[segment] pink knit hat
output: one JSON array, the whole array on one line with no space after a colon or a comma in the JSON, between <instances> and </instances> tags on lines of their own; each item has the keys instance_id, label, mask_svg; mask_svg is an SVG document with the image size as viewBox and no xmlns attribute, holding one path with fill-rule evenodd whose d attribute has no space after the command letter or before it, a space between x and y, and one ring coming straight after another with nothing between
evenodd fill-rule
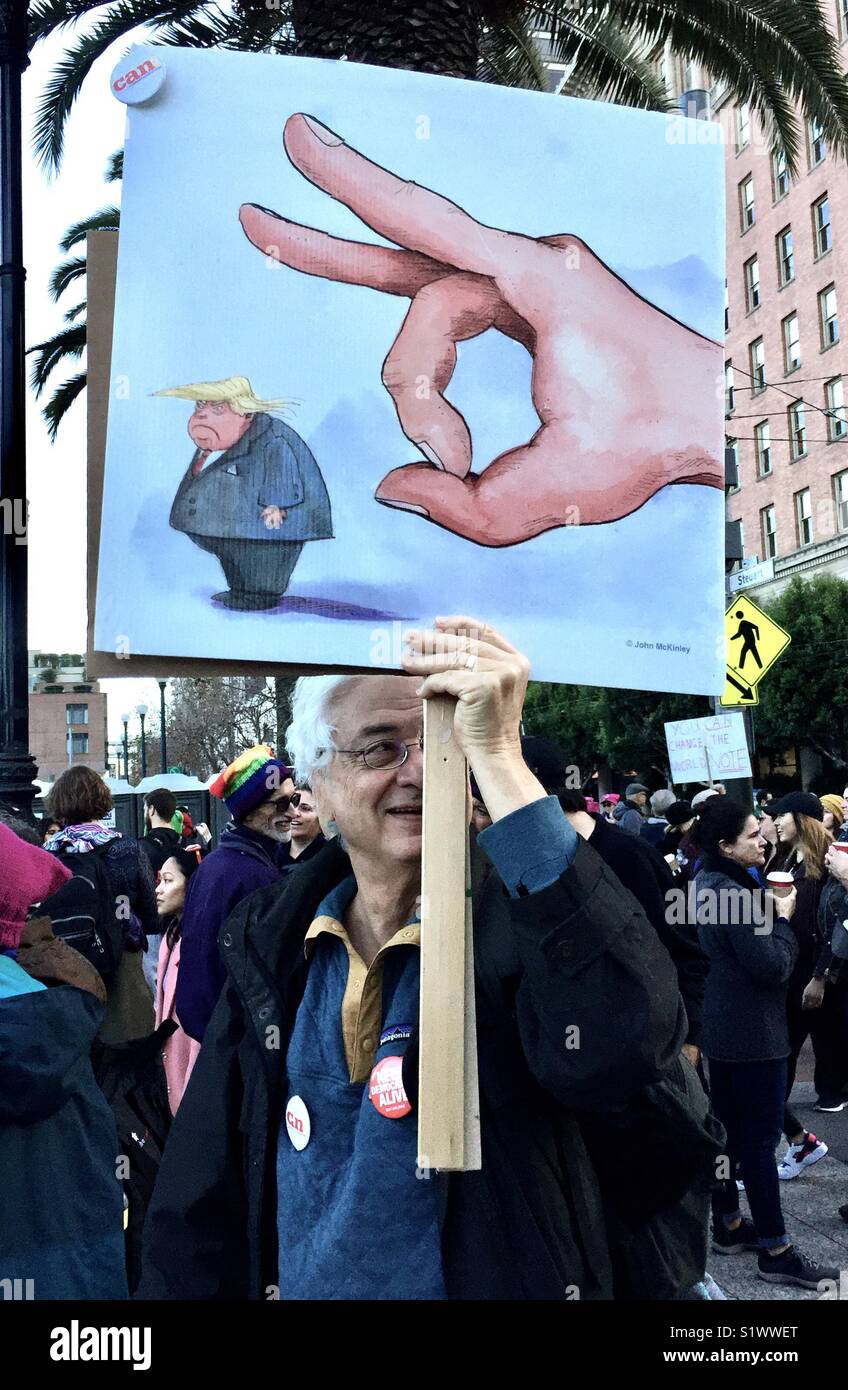
<instances>
[{"instance_id":1,"label":"pink knit hat","mask_svg":"<svg viewBox=\"0 0 848 1390\"><path fill-rule=\"evenodd\" d=\"M22 840L4 824L0 823L0 948L17 948L31 906L54 894L72 875L52 854Z\"/></svg>"}]
</instances>

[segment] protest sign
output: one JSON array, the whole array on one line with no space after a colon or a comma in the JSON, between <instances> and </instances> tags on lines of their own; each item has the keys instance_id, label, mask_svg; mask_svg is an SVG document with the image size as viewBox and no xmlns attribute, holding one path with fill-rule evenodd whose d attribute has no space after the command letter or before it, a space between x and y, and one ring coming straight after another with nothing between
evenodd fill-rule
<instances>
[{"instance_id":1,"label":"protest sign","mask_svg":"<svg viewBox=\"0 0 848 1390\"><path fill-rule=\"evenodd\" d=\"M743 715L737 711L692 719L664 723L669 760L671 781L678 784L692 782L751 777L751 768Z\"/></svg>"},{"instance_id":2,"label":"protest sign","mask_svg":"<svg viewBox=\"0 0 848 1390\"><path fill-rule=\"evenodd\" d=\"M480 612L528 655L538 679L700 693L722 686L723 429L720 393L723 298L723 152L717 140L689 136L702 121L381 68L264 55L168 49L165 80L149 99L129 107L93 648L110 660L120 647L141 674L146 658L344 669L397 669L405 626L429 622L436 612ZM650 557L661 535L664 553L686 552L685 574L672 586L659 583Z\"/></svg>"}]
</instances>

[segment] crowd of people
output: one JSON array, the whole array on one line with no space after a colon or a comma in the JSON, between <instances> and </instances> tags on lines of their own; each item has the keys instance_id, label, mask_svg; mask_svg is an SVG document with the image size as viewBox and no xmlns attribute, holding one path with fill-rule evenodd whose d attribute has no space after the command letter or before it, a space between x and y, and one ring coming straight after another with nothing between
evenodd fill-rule
<instances>
[{"instance_id":1,"label":"crowd of people","mask_svg":"<svg viewBox=\"0 0 848 1390\"><path fill-rule=\"evenodd\" d=\"M95 771L73 766L54 782L40 828L0 813L0 1279L34 1280L35 1298L270 1299L721 1299L713 1257L755 1252L763 1280L812 1290L839 1277L790 1243L781 1208L781 1183L808 1176L829 1150L789 1108L797 1061L808 1038L815 1058L816 1109L835 1115L848 1106L848 795L795 792L742 806L717 783L686 799L639 782L593 796L567 788L567 757L549 741L520 735L528 663L497 632L443 619L438 647L411 633L402 675L304 677L296 684L286 763L264 744L245 750L210 785L231 816L215 847L165 787L146 793L143 834L137 841L110 827L111 793ZM455 735L468 760L482 1169L452 1174L418 1167L416 1106L423 778L421 699L442 693L456 696Z\"/></svg>"}]
</instances>

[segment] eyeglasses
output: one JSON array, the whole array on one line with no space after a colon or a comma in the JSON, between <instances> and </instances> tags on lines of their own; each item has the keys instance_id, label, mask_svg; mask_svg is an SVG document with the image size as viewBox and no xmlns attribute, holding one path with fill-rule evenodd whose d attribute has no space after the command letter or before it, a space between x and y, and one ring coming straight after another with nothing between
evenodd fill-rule
<instances>
[{"instance_id":1,"label":"eyeglasses","mask_svg":"<svg viewBox=\"0 0 848 1390\"><path fill-rule=\"evenodd\" d=\"M413 742L408 744L398 740L382 740L372 743L361 749L335 749L336 752L362 758L366 766L374 770L387 770L401 767L408 758L410 748L417 748L422 751L424 746L423 733Z\"/></svg>"},{"instance_id":2,"label":"eyeglasses","mask_svg":"<svg viewBox=\"0 0 848 1390\"><path fill-rule=\"evenodd\" d=\"M299 806L302 794L298 791L290 795L285 794L278 798L269 800L269 804L284 813L290 807L295 808Z\"/></svg>"}]
</instances>

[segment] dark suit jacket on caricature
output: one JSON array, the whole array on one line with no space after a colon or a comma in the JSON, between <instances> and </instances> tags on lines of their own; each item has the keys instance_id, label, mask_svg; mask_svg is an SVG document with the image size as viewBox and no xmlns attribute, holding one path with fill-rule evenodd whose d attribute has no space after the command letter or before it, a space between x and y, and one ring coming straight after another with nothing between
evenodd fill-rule
<instances>
[{"instance_id":1,"label":"dark suit jacket on caricature","mask_svg":"<svg viewBox=\"0 0 848 1390\"><path fill-rule=\"evenodd\" d=\"M329 497L320 469L310 449L297 433L282 421L262 412L256 413L245 436L194 477L192 471L195 455L179 486L170 514L170 525L177 530L205 537L265 541L307 541L333 537ZM261 516L262 508L273 506L286 509L288 515L277 530L267 528Z\"/></svg>"}]
</instances>

